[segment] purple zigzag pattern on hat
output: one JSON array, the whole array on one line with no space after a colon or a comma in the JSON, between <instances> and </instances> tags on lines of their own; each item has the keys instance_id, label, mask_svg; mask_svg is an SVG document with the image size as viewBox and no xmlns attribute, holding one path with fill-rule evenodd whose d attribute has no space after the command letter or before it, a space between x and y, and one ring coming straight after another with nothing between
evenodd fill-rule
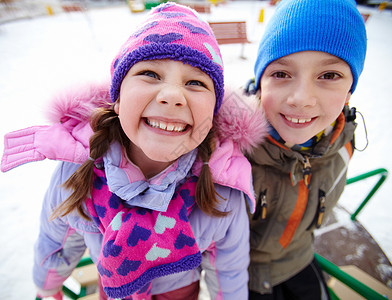
<instances>
[{"instance_id":1,"label":"purple zigzag pattern on hat","mask_svg":"<svg viewBox=\"0 0 392 300\"><path fill-rule=\"evenodd\" d=\"M185 27L191 31L191 33L196 33L200 34L209 35L209 33L207 31L200 27L195 26L189 23L184 21L180 21L179 24Z\"/></svg>"},{"instance_id":2,"label":"purple zigzag pattern on hat","mask_svg":"<svg viewBox=\"0 0 392 300\"><path fill-rule=\"evenodd\" d=\"M157 21L153 21L153 22L147 24L140 29L135 32L134 35L136 37L140 36L143 33L149 29L157 25L158 23Z\"/></svg>"},{"instance_id":3,"label":"purple zigzag pattern on hat","mask_svg":"<svg viewBox=\"0 0 392 300\"><path fill-rule=\"evenodd\" d=\"M171 7L175 5L174 3L166 3L162 4L155 8L156 11L159 12L163 11L163 10Z\"/></svg>"},{"instance_id":4,"label":"purple zigzag pattern on hat","mask_svg":"<svg viewBox=\"0 0 392 300\"><path fill-rule=\"evenodd\" d=\"M94 168L95 177L91 197L86 200L86 206L91 216L96 220L103 237L103 242L101 252L98 258L97 268L100 275L105 292L112 298L125 298L145 288L148 290L149 283L155 278L193 269L200 265L202 257L188 220L188 216L194 204L194 198L196 186L196 178L190 178L178 188L173 197L166 212L161 212L135 207L130 208L109 190L104 171Z\"/></svg>"},{"instance_id":5,"label":"purple zigzag pattern on hat","mask_svg":"<svg viewBox=\"0 0 392 300\"><path fill-rule=\"evenodd\" d=\"M166 18L182 17L187 15L185 13L177 12L168 12L164 11L164 10L173 6L175 4L169 3L165 3L167 4L160 5L160 6L156 8L156 12L160 13L162 15Z\"/></svg>"},{"instance_id":6,"label":"purple zigzag pattern on hat","mask_svg":"<svg viewBox=\"0 0 392 300\"><path fill-rule=\"evenodd\" d=\"M149 14L147 19L126 41L113 61L111 67L112 82L110 90L110 97L113 102L118 100L121 83L129 70L133 65L141 61L161 59L170 59L186 63L203 71L213 80L216 97L216 102L214 114L217 114L222 102L224 92L223 87L224 83L223 76L223 65L222 60L217 42L208 23L201 19L199 15L193 10L187 7L173 3L164 3L152 10ZM182 34L182 38L170 40L175 33ZM162 36L149 37L145 39L149 34L159 34Z\"/></svg>"},{"instance_id":7,"label":"purple zigzag pattern on hat","mask_svg":"<svg viewBox=\"0 0 392 300\"><path fill-rule=\"evenodd\" d=\"M176 33L172 32L174 33L168 33L163 35L159 34L151 34L144 38L146 39L143 40L156 43L169 43L180 40L183 38L183 35Z\"/></svg>"},{"instance_id":8,"label":"purple zigzag pattern on hat","mask_svg":"<svg viewBox=\"0 0 392 300\"><path fill-rule=\"evenodd\" d=\"M171 12L166 12L163 11L159 13L164 16L166 18L171 18L180 17L187 16L183 13Z\"/></svg>"}]
</instances>

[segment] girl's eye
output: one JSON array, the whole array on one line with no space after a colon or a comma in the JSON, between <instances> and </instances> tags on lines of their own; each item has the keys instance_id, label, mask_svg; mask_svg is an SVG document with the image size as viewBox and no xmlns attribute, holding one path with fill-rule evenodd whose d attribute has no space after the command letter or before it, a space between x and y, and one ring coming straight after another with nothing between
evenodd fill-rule
<instances>
[{"instance_id":1,"label":"girl's eye","mask_svg":"<svg viewBox=\"0 0 392 300\"><path fill-rule=\"evenodd\" d=\"M154 78L159 79L159 78L158 74L152 71L146 70L148 71L143 71L138 74L141 75L142 75Z\"/></svg>"},{"instance_id":2,"label":"girl's eye","mask_svg":"<svg viewBox=\"0 0 392 300\"><path fill-rule=\"evenodd\" d=\"M272 76L276 78L287 78L289 77L288 74L282 71L279 71L272 74Z\"/></svg>"},{"instance_id":3,"label":"girl's eye","mask_svg":"<svg viewBox=\"0 0 392 300\"><path fill-rule=\"evenodd\" d=\"M187 82L187 85L191 85L196 86L206 87L206 85L202 82L198 80L191 80Z\"/></svg>"},{"instance_id":4,"label":"girl's eye","mask_svg":"<svg viewBox=\"0 0 392 300\"><path fill-rule=\"evenodd\" d=\"M336 79L341 77L342 76L337 73L333 72L329 72L327 73L326 73L319 77L322 79L329 80L331 80Z\"/></svg>"}]
</instances>

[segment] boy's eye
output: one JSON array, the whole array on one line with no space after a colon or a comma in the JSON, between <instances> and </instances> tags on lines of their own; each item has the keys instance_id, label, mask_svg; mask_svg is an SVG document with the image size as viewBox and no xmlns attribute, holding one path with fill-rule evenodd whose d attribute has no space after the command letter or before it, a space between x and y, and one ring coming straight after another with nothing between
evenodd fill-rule
<instances>
[{"instance_id":1,"label":"boy's eye","mask_svg":"<svg viewBox=\"0 0 392 300\"><path fill-rule=\"evenodd\" d=\"M278 72L276 72L272 74L273 77L278 78L287 78L289 77L287 73L280 71Z\"/></svg>"},{"instance_id":2,"label":"boy's eye","mask_svg":"<svg viewBox=\"0 0 392 300\"><path fill-rule=\"evenodd\" d=\"M329 72L327 73L326 73L319 77L322 79L331 80L342 77L338 74L334 72Z\"/></svg>"},{"instance_id":3,"label":"boy's eye","mask_svg":"<svg viewBox=\"0 0 392 300\"><path fill-rule=\"evenodd\" d=\"M206 85L202 82L198 80L191 80L187 82L187 85L191 85L196 86L206 87Z\"/></svg>"}]
</instances>

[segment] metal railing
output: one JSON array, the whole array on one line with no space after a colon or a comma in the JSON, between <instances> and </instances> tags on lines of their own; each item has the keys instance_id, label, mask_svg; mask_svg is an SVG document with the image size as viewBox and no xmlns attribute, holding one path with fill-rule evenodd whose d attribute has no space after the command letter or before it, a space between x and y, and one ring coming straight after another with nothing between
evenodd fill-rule
<instances>
[{"instance_id":1,"label":"metal railing","mask_svg":"<svg viewBox=\"0 0 392 300\"><path fill-rule=\"evenodd\" d=\"M356 217L359 213L373 196L375 193L385 181L388 175L388 171L384 168L380 168L357 176L347 179L346 183L347 185L378 175L380 175L380 178L372 189L356 210L351 216L351 220L356 220Z\"/></svg>"},{"instance_id":2,"label":"metal railing","mask_svg":"<svg viewBox=\"0 0 392 300\"><path fill-rule=\"evenodd\" d=\"M340 268L320 255L316 253L315 254L316 259L323 270L331 276L335 278L356 292L363 297L367 299L376 300L384 300L388 298L380 294L372 289L366 285L340 269ZM385 168L380 168L369 172L364 173L360 175L347 179L346 183L347 185L375 176L379 175L381 179L379 179L371 190L355 211L350 217L351 220L356 221L356 217L369 201L384 182L388 176L388 172ZM329 288L329 293L332 300L339 300L339 298L331 288Z\"/></svg>"},{"instance_id":3,"label":"metal railing","mask_svg":"<svg viewBox=\"0 0 392 300\"><path fill-rule=\"evenodd\" d=\"M360 295L367 299L374 300L386 300L387 298L372 289L345 272L343 271L337 266L320 255L315 252L315 257L321 268L327 273L349 287ZM329 289L329 293L332 300L338 300L339 298L332 289Z\"/></svg>"}]
</instances>

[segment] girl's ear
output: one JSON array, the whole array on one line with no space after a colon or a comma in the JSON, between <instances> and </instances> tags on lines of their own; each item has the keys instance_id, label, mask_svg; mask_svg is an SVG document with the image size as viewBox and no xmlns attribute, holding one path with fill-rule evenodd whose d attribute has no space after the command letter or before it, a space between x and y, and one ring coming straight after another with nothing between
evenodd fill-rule
<instances>
[{"instance_id":1,"label":"girl's ear","mask_svg":"<svg viewBox=\"0 0 392 300\"><path fill-rule=\"evenodd\" d=\"M113 108L115 113L118 115L119 113L119 102L118 99L115 103Z\"/></svg>"},{"instance_id":2,"label":"girl's ear","mask_svg":"<svg viewBox=\"0 0 392 300\"><path fill-rule=\"evenodd\" d=\"M346 95L345 105L348 105L349 103L349 101L351 97L351 92L348 92L347 97Z\"/></svg>"}]
</instances>

